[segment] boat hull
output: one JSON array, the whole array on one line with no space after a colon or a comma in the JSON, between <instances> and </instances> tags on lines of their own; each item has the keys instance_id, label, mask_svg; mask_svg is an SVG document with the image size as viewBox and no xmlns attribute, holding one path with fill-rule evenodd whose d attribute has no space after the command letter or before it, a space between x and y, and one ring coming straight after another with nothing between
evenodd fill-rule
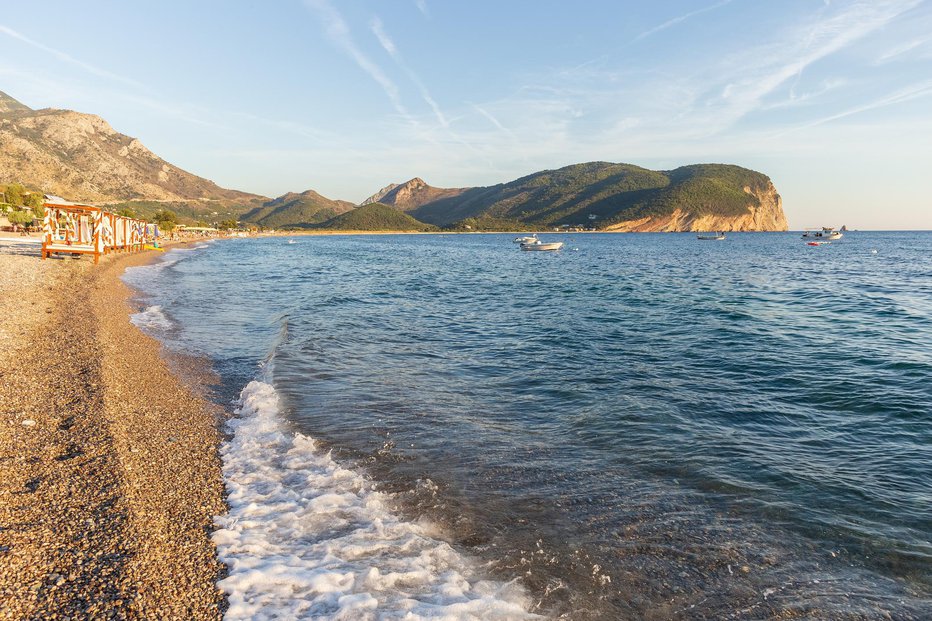
<instances>
[{"instance_id":1,"label":"boat hull","mask_svg":"<svg viewBox=\"0 0 932 621\"><path fill-rule=\"evenodd\" d=\"M522 243L520 247L525 251L554 251L559 250L564 246L563 242L553 242L549 243Z\"/></svg>"}]
</instances>

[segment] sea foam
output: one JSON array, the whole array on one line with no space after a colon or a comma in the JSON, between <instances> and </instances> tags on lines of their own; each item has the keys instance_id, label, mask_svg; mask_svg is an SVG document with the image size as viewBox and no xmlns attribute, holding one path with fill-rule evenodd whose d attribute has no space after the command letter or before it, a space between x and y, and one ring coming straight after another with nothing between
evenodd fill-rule
<instances>
[{"instance_id":1,"label":"sea foam","mask_svg":"<svg viewBox=\"0 0 932 621\"><path fill-rule=\"evenodd\" d=\"M431 534L431 525L404 520L390 508L388 496L373 489L371 483L362 473L339 465L309 437L289 430L280 414L279 397L271 383L256 380L244 387L235 416L228 424L232 437L222 448L224 478L228 494L229 513L214 519L218 527L213 536L220 559L230 571L218 584L230 600L226 620L299 618L360 620L377 619L511 620L538 618L528 612L529 601L522 586L483 578L480 564Z\"/></svg>"},{"instance_id":2,"label":"sea foam","mask_svg":"<svg viewBox=\"0 0 932 621\"><path fill-rule=\"evenodd\" d=\"M172 328L172 322L166 315L160 305L152 305L139 312L130 315L130 319L131 323L144 330L149 331L166 331Z\"/></svg>"}]
</instances>

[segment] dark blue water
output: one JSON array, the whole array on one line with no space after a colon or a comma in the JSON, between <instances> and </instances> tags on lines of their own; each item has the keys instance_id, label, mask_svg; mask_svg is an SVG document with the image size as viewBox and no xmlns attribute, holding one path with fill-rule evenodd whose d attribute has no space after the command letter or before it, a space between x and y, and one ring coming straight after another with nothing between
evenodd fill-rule
<instances>
[{"instance_id":1,"label":"dark blue water","mask_svg":"<svg viewBox=\"0 0 932 621\"><path fill-rule=\"evenodd\" d=\"M209 357L233 394L257 373L257 364L274 351L274 384L296 429L325 443L336 459L368 473L411 519L431 520L457 548L484 559L491 575L525 584L539 613L575 619L630 618L932 618L932 233L852 233L834 244L809 248L794 234L731 234L725 242L699 241L687 234L551 236L568 242L560 253L521 253L506 235L310 237L222 241L198 250L169 254L167 267L131 272L127 280L145 290L173 327L159 333L169 343Z\"/></svg>"}]
</instances>

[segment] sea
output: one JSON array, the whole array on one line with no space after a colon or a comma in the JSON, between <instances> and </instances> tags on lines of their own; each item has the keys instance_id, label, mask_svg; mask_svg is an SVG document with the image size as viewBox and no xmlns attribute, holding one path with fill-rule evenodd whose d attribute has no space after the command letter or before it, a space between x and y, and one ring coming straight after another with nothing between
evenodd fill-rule
<instances>
[{"instance_id":1,"label":"sea","mask_svg":"<svg viewBox=\"0 0 932 621\"><path fill-rule=\"evenodd\" d=\"M506 234L344 235L230 239L172 249L148 266L129 269L123 278L138 291L133 321L175 354L198 357L219 378L208 394L228 413L221 456L230 512L216 517L215 544L228 572L218 585L228 595L227 619L806 619L932 619L932 232L851 232L832 244L808 247L797 233L730 233L724 241L699 241L694 234L544 234L543 240L566 242L559 252L524 252Z\"/></svg>"}]
</instances>

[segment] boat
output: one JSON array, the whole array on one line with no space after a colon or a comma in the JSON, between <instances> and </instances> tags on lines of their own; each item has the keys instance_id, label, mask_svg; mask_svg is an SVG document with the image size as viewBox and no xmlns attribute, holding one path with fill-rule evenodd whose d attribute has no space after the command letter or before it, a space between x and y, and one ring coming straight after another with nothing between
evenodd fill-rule
<instances>
[{"instance_id":1,"label":"boat","mask_svg":"<svg viewBox=\"0 0 932 621\"><path fill-rule=\"evenodd\" d=\"M701 233L697 235L697 240L725 240L726 238L724 232L721 232L713 234L703 234Z\"/></svg>"},{"instance_id":2,"label":"boat","mask_svg":"<svg viewBox=\"0 0 932 621\"><path fill-rule=\"evenodd\" d=\"M829 244L831 243L831 241L827 241L823 240L824 241L811 241L807 242L807 245L812 246L817 246Z\"/></svg>"},{"instance_id":3,"label":"boat","mask_svg":"<svg viewBox=\"0 0 932 621\"><path fill-rule=\"evenodd\" d=\"M838 240L843 236L843 232L830 227L823 227L820 229L807 229L802 233L802 238L806 239L821 240Z\"/></svg>"},{"instance_id":4,"label":"boat","mask_svg":"<svg viewBox=\"0 0 932 621\"><path fill-rule=\"evenodd\" d=\"M564 244L563 242L543 242L535 238L535 241L522 243L520 245L521 250L530 251L553 251L560 250Z\"/></svg>"},{"instance_id":5,"label":"boat","mask_svg":"<svg viewBox=\"0 0 932 621\"><path fill-rule=\"evenodd\" d=\"M522 236L516 237L513 241L513 243L520 243L518 244L527 243L533 243L539 240L536 233L529 236Z\"/></svg>"},{"instance_id":6,"label":"boat","mask_svg":"<svg viewBox=\"0 0 932 621\"><path fill-rule=\"evenodd\" d=\"M287 244L296 244L297 242L293 239L289 239L287 242Z\"/></svg>"}]
</instances>

